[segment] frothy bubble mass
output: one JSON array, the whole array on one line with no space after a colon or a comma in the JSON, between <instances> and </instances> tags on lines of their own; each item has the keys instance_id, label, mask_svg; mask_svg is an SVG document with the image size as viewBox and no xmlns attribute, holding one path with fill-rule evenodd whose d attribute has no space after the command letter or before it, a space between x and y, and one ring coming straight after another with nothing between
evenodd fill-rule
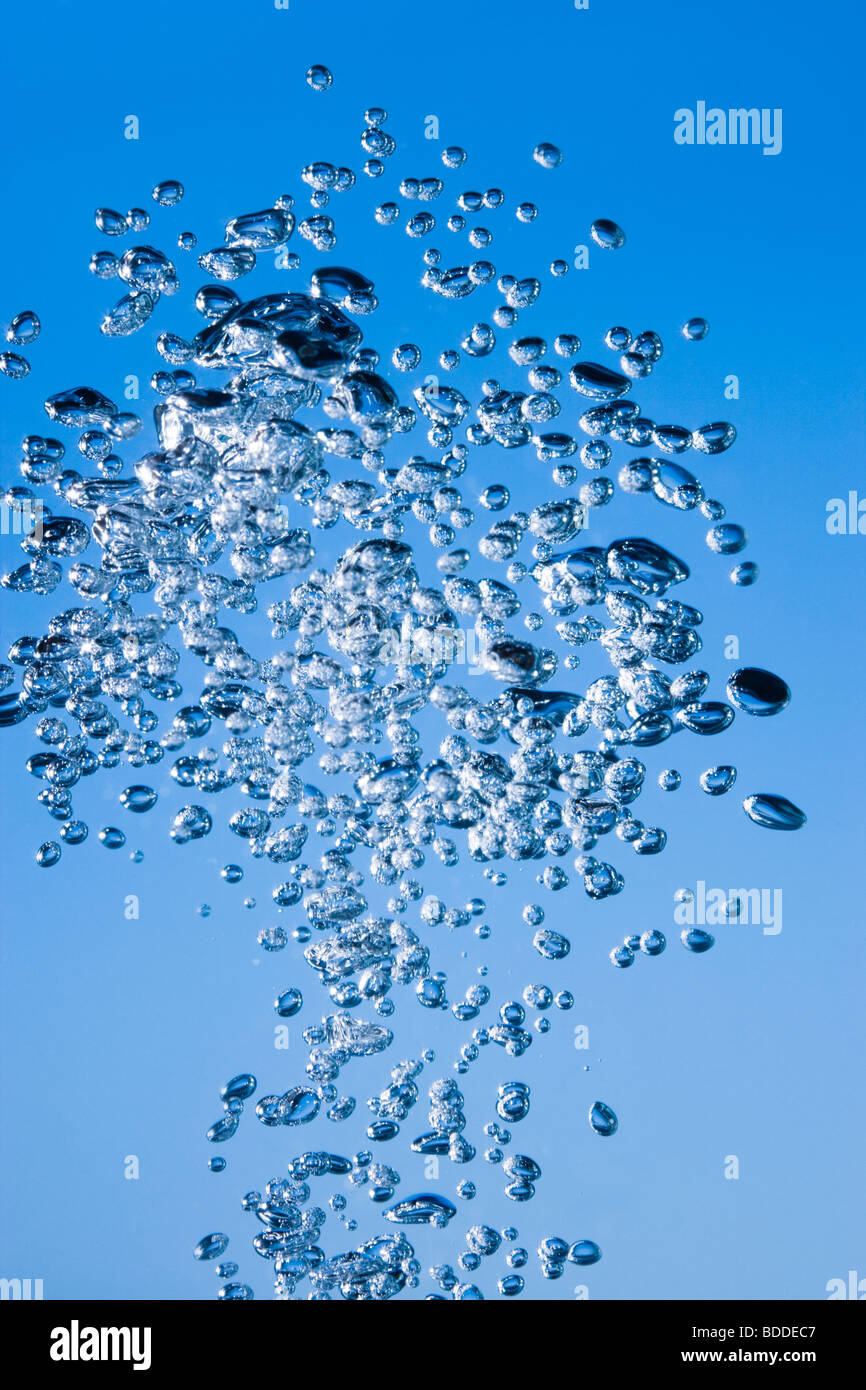
<instances>
[{"instance_id":1,"label":"frothy bubble mass","mask_svg":"<svg viewBox=\"0 0 866 1390\"><path fill-rule=\"evenodd\" d=\"M518 1205L530 1201L544 1173L534 1156L514 1152L512 1131L536 1106L529 1082L511 1071L574 998L534 980L518 1000L500 1000L480 981L454 1002L436 962L436 929L492 931L484 896L467 897L470 863L493 889L507 883L503 864L533 864L540 895L571 889L596 902L624 891L626 873L600 853L660 855L668 834L635 815L652 757L650 784L675 792L683 779L654 748L675 735L718 736L739 712L762 717L784 711L791 693L781 676L754 666L733 673L725 701L707 697L711 676L696 667L703 613L681 596L690 565L651 536L653 503L706 518L708 549L724 557L744 550L748 536L680 459L715 462L737 439L728 421L694 427L647 418L632 393L663 365L664 344L656 331L609 327L593 362L570 325L551 342L530 332L532 308L570 268L555 260L551 280L512 274L492 261L495 233L466 219L496 217L506 193L465 189L465 149L450 145L430 177L387 177L397 147L382 107L368 108L360 138L364 174L389 185L371 223L402 226L417 243L421 284L451 335L431 376L413 340L374 344L365 320L403 292L396 273L377 286L337 248L339 197L362 185L355 170L312 159L299 168L295 194L232 218L196 262L213 281L194 293L201 326L190 339L171 332L168 306L196 259L159 250L159 221L185 197L176 178L152 188L153 213L98 208L94 276L119 282L99 328L118 343L157 321L153 448L135 447L144 422L91 384L63 386L44 401L48 425L23 439L19 483L3 499L16 517L40 508L40 525L22 528L24 561L1 579L6 591L49 597L66 582L78 598L10 647L0 683L0 726L31 722L39 747L27 764L58 833L34 849L46 869L89 836L72 803L79 780L116 769L123 818L165 813L172 854L225 823L243 852L274 865L273 911L296 907L300 925L261 927L256 941L287 967L273 1010L308 1051L287 1089L270 1092L245 1070L223 1083L210 1144L230 1142L248 1108L265 1128L313 1129L325 1147L296 1155L283 1175L244 1195L254 1253L272 1263L277 1298L381 1300L422 1288L415 1232L428 1230L455 1262L433 1266L434 1298L480 1299L470 1275L486 1260L525 1267L517 1229L462 1223L447 1177L461 1201L474 1200L485 1173ZM429 1074L435 1051L395 1063L381 1087L398 999L427 1010L433 1041L444 1010L466 1031L453 1070L463 1077L486 1047L502 1060L485 1115L469 1116L457 1079ZM534 902L523 908L523 966L563 971L572 943ZM541 1239L538 1268L549 1279L602 1259L599 1243L574 1231ZM756 827L797 830L806 818L784 795L764 791L741 803ZM275 254L306 286L244 296L243 279ZM617 969L665 953L665 934L644 926L609 952ZM334 1228L358 1229L351 1205L363 1195L382 1207L383 1233L348 1249ZM401 1152L436 1160L433 1189L407 1193L397 1166ZM22 309L7 328L7 342L39 353L40 318ZM331 1151L327 1127L356 1119L367 1145L348 1157ZM643 534L621 534L616 494L645 494ZM471 497L459 483L483 450L502 475ZM509 511L516 459L537 481L530 511ZM273 645L253 651L243 641L244 619L265 605ZM216 1265L222 1300L252 1298L233 1261ZM587 229L596 250L623 250L626 234L605 217ZM716 798L734 786L737 769L720 763L701 774L700 789ZM593 1102L587 1120L596 1136L614 1138L620 1120L606 1100ZM167 813L147 774L167 757L178 794ZM543 141L531 153L545 183L565 161L559 146ZM425 864L455 871L450 901L424 883ZM219 1260L230 1236L213 1231L193 1248L196 1261ZM12 381L30 372L27 358L4 351L0 368ZM714 937L694 927L680 937L689 953L705 954ZM124 830L103 825L95 836L108 849L124 847ZM687 343L706 337L707 320L690 317L680 330ZM326 94L333 74L314 64L306 84ZM334 531L334 556L319 564L317 532ZM730 573L738 586L754 583L758 567L747 560ZM524 1277L496 1278L501 1297L521 1294ZM534 223L544 208L518 200L517 220ZM574 673L592 655L605 673L582 681ZM366 1074L376 1088L361 1108L353 1092ZM165 239L188 253L198 241L188 230ZM229 888L245 876L233 862L220 871ZM320 1022L293 1023L311 998ZM469 325L481 289L486 316ZM427 1091L427 1121L411 1114Z\"/></svg>"}]
</instances>

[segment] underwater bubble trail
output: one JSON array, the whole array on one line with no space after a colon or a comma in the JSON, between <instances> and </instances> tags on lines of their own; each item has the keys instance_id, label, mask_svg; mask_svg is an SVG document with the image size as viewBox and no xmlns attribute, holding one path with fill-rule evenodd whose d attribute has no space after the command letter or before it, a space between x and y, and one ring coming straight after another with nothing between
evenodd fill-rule
<instances>
[{"instance_id":1,"label":"underwater bubble trail","mask_svg":"<svg viewBox=\"0 0 866 1390\"><path fill-rule=\"evenodd\" d=\"M79 602L53 614L42 633L13 641L0 671L0 725L31 722L39 747L26 763L58 834L34 849L37 864L50 869L89 837L72 801L79 780L121 768L117 802L128 816L165 813L147 772L167 759L179 795L165 822L175 847L208 837L218 820L254 858L274 865L273 910L296 909L300 925L261 927L257 943L288 961L273 1013L288 1026L313 996L322 1018L300 1030L308 1059L286 1089L261 1094L256 1076L242 1071L214 1090L222 1110L205 1134L212 1146L230 1142L247 1110L267 1129L361 1122L364 1144L348 1157L327 1147L296 1154L282 1175L243 1195L254 1254L272 1263L276 1298L383 1300L426 1287L412 1232L429 1227L452 1262L432 1266L430 1299L480 1300L473 1274L488 1260L514 1272L529 1262L517 1228L465 1222L442 1177L430 1190L408 1192L395 1163L408 1152L448 1166L461 1205L493 1180L520 1211L545 1177L535 1157L515 1150L514 1130L535 1106L531 1085L510 1070L574 1003L572 992L537 981L503 1002L485 982L488 966L457 1000L435 960L436 927L489 939L488 902L455 884L451 901L424 887L424 864L454 870L468 858L493 889L507 883L501 864L535 864L539 895L579 889L594 902L623 892L626 874L599 852L661 854L668 833L635 815L654 748L676 735L718 736L739 712L762 718L785 710L791 693L781 676L754 666L733 673L724 700L706 698L711 676L691 664L701 650L702 611L677 597L690 566L648 534L622 536L604 511L620 492L707 520L706 546L721 557L741 553L749 537L681 460L711 461L736 443L734 424L658 422L644 415L632 392L663 366L664 342L656 331L610 326L595 362L572 331L548 341L517 326L570 267L554 259L547 280L499 269L492 259L506 192L466 188L463 147L447 146L434 173L389 178L396 145L382 107L363 112L360 172L313 158L299 167L295 192L228 221L219 245L182 230L171 255L155 246L161 217L184 202L184 185L170 178L152 188L153 211L98 208L91 274L117 289L98 328L122 340L157 322L153 449L131 458L144 421L89 384L62 388L44 401L50 429L24 437L18 482L3 497L21 526L24 563L2 576L6 591L48 597L67 581ZM305 289L244 296L242 282L267 254L298 274L311 250L330 258L338 243L339 200L369 179L385 181L372 224L401 227L417 247L422 290L455 309L433 376L412 340L374 349L361 322L403 291L396 273L380 285L337 259L308 271ZM474 452L491 445L551 466L552 494L517 512L505 481L493 479L473 504L461 483ZM436 1076L437 1052L389 1063L398 997L428 1011L433 1041L443 1011L468 1030L449 1076ZM549 1280L603 1258L597 1241L575 1231L539 1240L538 1269ZM567 960L572 944L533 902L523 908L526 968ZM216 1262L220 1300L252 1299L223 1232L208 1233L192 1250L197 1262ZM741 806L756 827L797 830L806 816L778 791L747 795ZM486 1116L469 1117L459 1083L484 1051L501 1060ZM194 292L201 328L189 339L171 331L167 305L194 266L212 279ZM666 952L665 934L646 926L609 952L618 970ZM345 1246L362 1195L381 1209L383 1234ZM40 318L24 309L10 321L6 341L39 353ZM239 632L263 602L272 630L269 650L248 651ZM716 798L732 789L738 769L719 763L700 775L699 789ZM588 226L594 248L622 252L627 234L604 217ZM592 1133L613 1139L621 1120L605 1100L587 1112ZM553 177L567 155L547 141L530 152L541 179ZM575 672L592 652L611 670L578 688ZM466 665L489 679L482 699L452 679ZM0 368L11 381L28 375L29 359L4 351ZM667 793L681 788L681 772L661 764L650 781ZM499 300L469 327L465 306L483 290ZM692 955L714 946L711 934L692 927L680 939ZM503 1271L495 1286L505 1299L523 1293L525 1276ZM317 531L338 534L336 558L317 564ZM305 82L318 95L332 88L332 72L316 63ZM708 321L693 316L678 331L689 344L706 338ZM106 849L123 848L127 832L105 825L95 836ZM754 584L758 566L745 560L730 573L736 585ZM490 359L480 394L462 362ZM544 209L523 199L513 215L529 225ZM227 862L220 872L226 886L243 881L243 866ZM580 536L598 514L606 545Z\"/></svg>"}]
</instances>

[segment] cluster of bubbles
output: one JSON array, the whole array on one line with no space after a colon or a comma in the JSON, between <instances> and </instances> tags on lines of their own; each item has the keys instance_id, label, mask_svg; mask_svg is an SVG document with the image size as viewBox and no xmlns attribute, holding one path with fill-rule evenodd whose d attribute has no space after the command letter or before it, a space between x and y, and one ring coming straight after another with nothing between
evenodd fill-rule
<instances>
[{"instance_id":1,"label":"cluster of bubbles","mask_svg":"<svg viewBox=\"0 0 866 1390\"><path fill-rule=\"evenodd\" d=\"M301 946L308 978L330 1001L320 1023L303 1028L305 1079L254 1103L255 1118L269 1128L349 1119L357 1099L338 1084L346 1064L386 1052L397 986L472 1029L454 1067L459 1078L489 1045L516 1061L543 1032L573 997L539 982L499 1006L481 981L453 1003L430 955L437 926L490 936L483 897L455 906L422 886L425 861L453 869L463 856L480 865L492 887L505 884L504 862L535 864L539 888L555 894L576 881L591 901L621 893L625 876L598 848L609 836L642 857L663 851L667 831L636 816L650 750L678 735L722 734L736 715L777 715L791 696L780 676L751 666L730 676L726 700L707 698L710 676L691 664L701 648L701 611L671 594L690 577L686 561L646 535L613 536L607 545L580 543L589 513L610 506L618 489L706 519L708 549L726 557L744 549L746 534L679 459L720 455L736 441L733 424L715 421L696 429L647 418L629 393L659 367L665 349L656 331L610 327L604 342L617 364L582 359L580 338L514 337L478 397L430 376L402 396L393 378L419 369L421 347L405 341L383 355L366 343L359 319L377 310L377 288L361 271L340 264L316 265L304 289L243 299L231 287L267 253L298 269L292 238L329 253L337 243L330 199L356 185L355 172L318 161L300 170L312 211L304 217L291 196L227 222L222 244L198 255L209 280L194 297L203 325L190 340L165 329L156 340L163 364L154 374L156 447L130 462L119 455L144 425L91 384L64 389L44 401L51 426L77 436L76 467L58 436L31 434L22 441L21 484L5 490L5 505L22 512L51 491L61 501L21 543L27 559L1 581L9 592L50 596L65 579L80 601L55 613L41 634L19 637L0 671L0 725L32 719L41 748L27 762L58 833L36 851L44 868L89 836L71 803L76 783L102 770L153 768L167 758L185 803L170 816L169 835L178 847L210 835L215 818L201 800L226 792L228 829L279 873L272 900L305 916L291 936L279 925L258 933L265 951ZM369 1196L392 1226L448 1228L458 1208L440 1192L397 1195L401 1175L364 1148L348 1157L322 1150L296 1155L284 1175L242 1199L258 1226L252 1248L273 1265L277 1297L384 1299L420 1286L421 1266L405 1232L388 1233L329 1257L319 1243L328 1213L310 1202L314 1179L338 1177ZM486 258L450 266L432 246L423 252L422 286L441 301L462 300L493 286L501 301L441 353L442 371L489 356L542 294L541 280L501 272ZM101 321L102 334L120 339L140 330L181 281L171 257L150 244L94 253L91 272L125 291ZM477 515L459 488L472 449L533 450L559 491L515 512L504 480L485 487ZM530 1085L505 1079L493 1098L484 1161L502 1170L507 1197L529 1201L543 1173L533 1156L511 1152L512 1128L530 1113ZM457 1080L439 1077L428 1084L428 1128L408 1141L411 1152L465 1166L476 1160ZM392 1066L386 1086L368 1099L370 1144L394 1141L417 1101L433 1052ZM435 1267L436 1298L479 1299L479 1286L464 1278L519 1232L474 1224L456 1264ZM426 239L438 224L432 211L467 156L454 145L441 154L446 177L402 178L400 198L425 205L404 222L409 237ZM547 1278L601 1259L595 1241L546 1236L537 1253ZM209 1143L230 1141L258 1084L245 1072L224 1085ZM380 108L369 109L361 137L365 176L381 178L396 147ZM778 793L754 793L742 802L752 823L779 831L799 828L804 813ZM545 963L564 960L571 945L534 902L523 908L529 946ZM198 1261L217 1261L223 1300L253 1297L224 1256L229 1237L212 1232L194 1250ZM226 615L254 613L265 593L274 646L263 656L247 649ZM446 228L460 234L474 215L502 207L503 192L461 190ZM150 214L99 208L95 225L110 240L143 232ZM647 929L610 953L617 968L665 951L664 934ZM122 789L118 804L132 816L154 812L159 794L138 778ZM451 678L454 664L473 659L495 693L479 699ZM345 540L333 564L317 566L314 533L340 527ZM614 1136L619 1120L607 1102L595 1101L587 1121L598 1137ZM713 765L699 779L708 796L729 792L737 769ZM573 674L593 648L611 669L577 690ZM595 246L618 251L626 235L604 218L590 227ZM295 982L274 1000L278 1019L295 1019L305 1001ZM6 333L14 346L34 342L38 317L23 312ZM182 704L181 659L201 665L200 689ZM171 179L152 190L158 209L178 205L184 188ZM557 169L563 153L547 142L533 151L541 169ZM438 746L422 748L421 713L440 722ZM339 1191L327 1203L351 1232L358 1227ZM682 944L698 954L713 944L710 934L691 928ZM504 1298L522 1292L524 1276L509 1272L497 1282ZM374 220L385 227L402 217L398 203L381 202ZM476 526L482 574L458 538ZM313 91L327 91L332 74L317 65L306 76ZM98 837L111 850L126 843L122 829L105 825ZM689 342L706 337L707 321L693 317L681 329ZM6 352L0 365L10 377L25 375L25 360ZM316 864L303 859L312 832L328 844ZM487 252L493 235L473 225L468 245ZM512 1271L525 1266L528 1252L517 1246L506 1257ZM739 563L733 581L753 583L757 567ZM675 791L681 774L666 767L658 784ZM406 539L412 522L426 528L427 545ZM530 640L543 626L556 631L552 646ZM226 883L243 880L241 865L225 865ZM607 473L617 445L623 453L616 480ZM521 202L517 217L532 222L539 209ZM196 234L181 232L178 249L193 251ZM464 1179L456 1194L469 1201L476 1184ZM524 609L523 636L509 626Z\"/></svg>"},{"instance_id":2,"label":"cluster of bubbles","mask_svg":"<svg viewBox=\"0 0 866 1390\"><path fill-rule=\"evenodd\" d=\"M30 310L23 310L15 315L6 330L6 341L17 347L28 346L36 341L41 331L41 323L37 314ZM0 371L11 379L22 379L30 373L30 361L18 352L5 351L0 354Z\"/></svg>"}]
</instances>

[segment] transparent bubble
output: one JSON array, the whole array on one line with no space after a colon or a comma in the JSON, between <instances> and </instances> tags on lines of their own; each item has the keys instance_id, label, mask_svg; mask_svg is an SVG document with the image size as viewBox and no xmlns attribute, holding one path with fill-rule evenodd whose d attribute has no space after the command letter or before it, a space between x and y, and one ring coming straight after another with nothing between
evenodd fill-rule
<instances>
[{"instance_id":1,"label":"transparent bubble","mask_svg":"<svg viewBox=\"0 0 866 1390\"><path fill-rule=\"evenodd\" d=\"M24 310L15 315L6 331L6 340L16 346L26 345L36 341L42 328L38 315L30 310Z\"/></svg>"},{"instance_id":2,"label":"transparent bubble","mask_svg":"<svg viewBox=\"0 0 866 1390\"><path fill-rule=\"evenodd\" d=\"M625 243L625 234L616 223L607 219L601 219L594 221L590 229L592 238L598 246L604 249L620 249Z\"/></svg>"},{"instance_id":3,"label":"transparent bubble","mask_svg":"<svg viewBox=\"0 0 866 1390\"><path fill-rule=\"evenodd\" d=\"M555 145L547 142L543 142L536 146L533 152L533 159L544 168L550 169L560 166L563 157L561 150Z\"/></svg>"},{"instance_id":4,"label":"transparent bubble","mask_svg":"<svg viewBox=\"0 0 866 1390\"><path fill-rule=\"evenodd\" d=\"M105 827L100 829L98 837L100 841L106 848L114 850L121 848L125 845L126 841L125 833L116 827Z\"/></svg>"},{"instance_id":5,"label":"transparent bubble","mask_svg":"<svg viewBox=\"0 0 866 1390\"><path fill-rule=\"evenodd\" d=\"M332 75L328 68L319 64L314 64L307 70L306 77L307 84L316 91L323 91L329 89L333 81Z\"/></svg>"},{"instance_id":6,"label":"transparent bubble","mask_svg":"<svg viewBox=\"0 0 866 1390\"><path fill-rule=\"evenodd\" d=\"M163 207L174 206L182 200L184 193L183 185L176 180L166 180L156 185L152 192L152 197L157 204Z\"/></svg>"}]
</instances>

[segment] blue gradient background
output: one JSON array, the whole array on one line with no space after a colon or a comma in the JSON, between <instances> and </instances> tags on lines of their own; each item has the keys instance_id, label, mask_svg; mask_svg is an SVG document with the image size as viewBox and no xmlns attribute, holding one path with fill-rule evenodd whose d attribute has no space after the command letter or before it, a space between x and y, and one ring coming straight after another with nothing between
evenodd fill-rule
<instances>
[{"instance_id":1,"label":"blue gradient background","mask_svg":"<svg viewBox=\"0 0 866 1390\"><path fill-rule=\"evenodd\" d=\"M225 828L229 797L208 840L179 849L167 840L168 819L186 797L169 779L171 754L155 769L100 774L75 790L74 808L91 823L91 839L46 874L32 855L59 828L39 807L23 762L36 745L27 726L3 733L2 1216L0 1275L44 1278L45 1297L194 1299L216 1295L214 1272L193 1262L192 1245L209 1230L228 1231L241 1277L267 1298L271 1271L252 1251L239 1196L282 1172L291 1153L318 1146L349 1153L362 1145L363 1098L384 1086L392 1062L434 1044L438 1057L399 1139L375 1154L401 1171L404 1192L475 1178L480 1196L460 1206L449 1236L423 1231L415 1244L425 1265L457 1256L460 1231L476 1220L516 1226L531 1255L525 1297L566 1299L584 1282L593 1298L824 1298L827 1280L866 1269L863 1210L862 1011L862 579L866 538L826 535L825 503L862 485L861 13L853 5L641 3L443 4L418 10L293 0L287 13L256 3L102 4L26 7L4 18L8 54L1 93L5 215L0 221L1 317L33 306L45 324L25 383L0 380L2 480L15 483L20 437L44 429L43 397L86 380L121 400L125 373L140 373L144 412L159 330L193 331L192 296L205 275L178 251L183 286L136 339L113 345L94 331L116 288L87 275L87 258L104 240L92 226L95 206L147 206L154 220L142 239L171 249L180 229L197 231L200 251L219 244L222 221L289 190L301 202L300 166L317 157L353 165L360 184L332 202L341 239L334 254L375 278L383 308L363 327L386 361L393 343L414 338L425 350L423 370L496 301L489 291L453 311L416 287L421 245L371 219L403 175L447 177L433 238L449 265L466 258L466 242L442 226L460 189L503 186L507 207L476 219L495 233L491 254L499 269L543 276L544 293L516 332L578 331L592 359L611 323L660 331L666 358L635 396L655 419L735 421L738 445L697 470L748 531L761 582L741 592L726 579L731 564L705 550L701 516L674 515L647 498L622 498L591 520L588 541L645 532L667 542L694 567L682 596L705 609L703 664L718 698L730 669L723 640L738 636L741 660L781 671L795 696L779 720L739 720L718 743L683 736L646 754L649 780L637 813L670 831L664 855L642 860L618 842L599 846L628 876L620 898L592 905L577 884L554 898L508 861L509 888L486 892L493 938L426 933L456 1001L486 962L495 1004L516 997L530 979L573 990L577 1004L516 1064L490 1046L464 1080L469 1137L482 1149L496 1083L510 1075L533 1083L533 1109L513 1140L544 1167L535 1202L518 1208L501 1194L505 1176L480 1160L429 1185L404 1142L426 1127L425 1085L448 1070L469 1029L398 997L393 1050L383 1059L349 1065L341 1081L360 1101L350 1123L274 1133L246 1114L222 1175L209 1174L204 1130L219 1117L218 1087L238 1070L253 1069L265 1094L304 1079L300 1030L325 1007L298 946L263 958L254 933L278 920L269 893L280 871L252 859ZM672 919L672 892L696 882L782 888L785 926L775 938L749 926L722 929L708 957L682 951ZM674 146L673 111L702 99L710 105L784 108L784 151ZM533 452L474 451L461 487L470 505L485 483L505 478L517 508L557 492ZM595 216L615 217L628 232L627 247L554 284L545 267L583 242ZM539 1276L534 1246L552 1233L601 1243L603 1262L550 1284ZM763 790L786 793L810 814L799 836L765 834L744 818L741 797ZM360 174L362 111L381 102L399 147L381 181ZM80 601L66 583L44 601L2 595L6 643ZM573 940L569 960L550 966L533 953L519 907L534 899ZM670 936L666 954L619 973L606 958L625 933L652 926ZM289 1053L274 1052L272 998L293 982L307 998ZM489 886L468 860L452 878L422 871L421 880L458 903ZM322 1242L330 1253L383 1228L381 1213L356 1197L357 1237L328 1220ZM697 789L697 773L717 760L739 765L736 793L713 801ZM149 780L161 793L156 811L135 821L116 804L124 784ZM611 1142L594 1137L584 1117L596 1097L615 1106L621 1129ZM146 857L140 866L98 844L99 825L120 824ZM240 293L300 286L299 272L273 271L264 256ZM179 210L157 210L149 189L170 176L187 186ZM268 623L225 619L258 654L266 649ZM530 160L539 139L564 149L563 167L547 173ZM332 67L334 88L317 95L302 80L312 61ZM447 142L469 149L465 170L446 176L438 155ZM687 345L677 330L694 313L710 319L707 341ZM506 1269L501 1253L472 1277L488 1295ZM353 539L343 528L314 538L324 559ZM668 764L684 773L681 791L663 795L654 778ZM227 888L218 867L232 859L248 868L243 886ZM542 207L534 226L518 225L512 208L529 197ZM597 671L590 660L553 684L582 687ZM139 142L123 140L123 118L133 112L142 123ZM589 1054L570 1045L575 1025L590 1026ZM4 570L22 562L14 540L2 538ZM424 116L439 116L441 142L424 140ZM123 1179L127 1154L140 1157L140 1181ZM740 400L723 400L727 374L739 376ZM140 920L122 915L128 893L140 895ZM740 1157L740 1181L722 1176L728 1154ZM563 389L563 428L574 418L575 398ZM321 1205L338 1184L318 1181L312 1198ZM294 239L307 271L321 258ZM334 478L360 471L330 459Z\"/></svg>"}]
</instances>

